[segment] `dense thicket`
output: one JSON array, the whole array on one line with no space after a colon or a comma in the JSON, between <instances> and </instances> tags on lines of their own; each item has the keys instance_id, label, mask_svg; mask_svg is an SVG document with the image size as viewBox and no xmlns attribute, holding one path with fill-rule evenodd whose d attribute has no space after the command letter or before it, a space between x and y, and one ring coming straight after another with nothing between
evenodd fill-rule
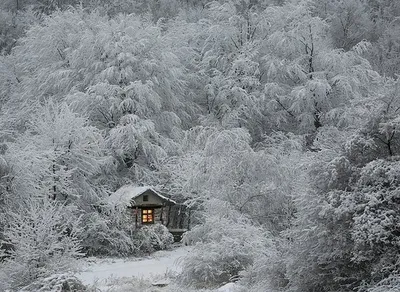
<instances>
[{"instance_id":1,"label":"dense thicket","mask_svg":"<svg viewBox=\"0 0 400 292\"><path fill-rule=\"evenodd\" d=\"M399 290L400 206L399 129L400 3L387 0L346 0L328 1L300 0L228 0L212 1L155 0L149 1L105 0L63 1L7 0L0 3L0 142L0 237L4 260L0 278L23 277L26 282L8 281L0 289L14 289L68 267L54 265L55 261L63 263L84 253L93 255L131 254L148 245L153 231L139 233L130 225L125 213L107 205L107 196L125 183L150 184L169 193L195 211L191 222L198 224L184 239L195 246L195 252L185 259L181 283L204 287L239 278L244 287L257 291L395 291ZM38 240L44 234L48 234L48 240ZM31 275L22 275L28 268Z\"/></svg>"}]
</instances>

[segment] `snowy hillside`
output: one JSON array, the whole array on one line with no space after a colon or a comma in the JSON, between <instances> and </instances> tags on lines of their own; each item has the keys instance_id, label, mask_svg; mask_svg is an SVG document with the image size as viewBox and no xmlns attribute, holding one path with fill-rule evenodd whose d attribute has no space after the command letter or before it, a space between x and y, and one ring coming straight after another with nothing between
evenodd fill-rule
<instances>
[{"instance_id":1,"label":"snowy hillside","mask_svg":"<svg viewBox=\"0 0 400 292\"><path fill-rule=\"evenodd\" d=\"M400 0L0 0L0 292L128 291L165 292L249 292L400 292ZM179 242L185 246L173 248Z\"/></svg>"}]
</instances>

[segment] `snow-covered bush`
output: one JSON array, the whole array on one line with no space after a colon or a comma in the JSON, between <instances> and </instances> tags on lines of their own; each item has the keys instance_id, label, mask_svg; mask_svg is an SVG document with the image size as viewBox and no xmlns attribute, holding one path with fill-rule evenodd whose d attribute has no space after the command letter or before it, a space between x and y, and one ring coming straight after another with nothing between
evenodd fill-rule
<instances>
[{"instance_id":1,"label":"snow-covered bush","mask_svg":"<svg viewBox=\"0 0 400 292\"><path fill-rule=\"evenodd\" d=\"M104 208L99 212L97 211L87 214L83 218L85 222L84 231L82 234L82 246L87 255L99 256L100 255L117 256L133 254L138 250L133 241L133 235L135 231L135 227L127 213L120 210L116 210L111 208Z\"/></svg>"},{"instance_id":2,"label":"snow-covered bush","mask_svg":"<svg viewBox=\"0 0 400 292\"><path fill-rule=\"evenodd\" d=\"M400 266L400 256L398 252L400 246L399 233L400 209L399 205L400 197L400 176L399 157L394 156L384 159L374 159L361 166L359 161L349 159L349 154L345 157L336 157L322 166L323 160L313 165L313 190L299 195L295 200L297 210L296 217L292 229L287 233L291 241L288 251L286 270L290 288L294 291L342 291L343 287L348 287L344 291L357 290L362 285L370 287L386 278L391 274L397 272Z\"/></svg>"},{"instance_id":3,"label":"snow-covered bush","mask_svg":"<svg viewBox=\"0 0 400 292\"><path fill-rule=\"evenodd\" d=\"M355 191L348 204L344 204L338 207L339 211L346 210L347 205L354 206L353 223L351 234L354 245L352 255L352 260L360 265L367 265L369 274L368 277L373 277L374 280L381 280L391 273L398 271L400 267L400 257L399 253L400 245L400 228L399 224L400 220L400 157L393 157L389 159L380 159L369 163L361 170L360 177L356 184Z\"/></svg>"},{"instance_id":4,"label":"snow-covered bush","mask_svg":"<svg viewBox=\"0 0 400 292\"><path fill-rule=\"evenodd\" d=\"M62 273L76 268L75 263L75 259L82 255L78 236L81 231L79 227L80 218L75 217L73 208L44 199L39 199L27 198L27 205L21 206L15 210L8 210L7 215L7 225L4 231L5 240L1 245L7 245L12 247L5 252L4 262L0 269L0 283L3 283L3 288L7 286L12 289L25 286L40 278L47 277L55 273Z\"/></svg>"},{"instance_id":5,"label":"snow-covered bush","mask_svg":"<svg viewBox=\"0 0 400 292\"><path fill-rule=\"evenodd\" d=\"M400 291L400 275L396 274L395 275L391 275L386 278L383 280L370 287L366 288L362 287L359 291L360 292L396 292Z\"/></svg>"},{"instance_id":6,"label":"snow-covered bush","mask_svg":"<svg viewBox=\"0 0 400 292\"><path fill-rule=\"evenodd\" d=\"M14 46L16 45L17 41L20 37L24 35L24 31L37 20L37 15L36 17L31 9L27 9L24 11L19 11L18 13L14 13L8 10L0 9L0 53L9 54Z\"/></svg>"},{"instance_id":7,"label":"snow-covered bush","mask_svg":"<svg viewBox=\"0 0 400 292\"><path fill-rule=\"evenodd\" d=\"M255 259L253 263L243 274L239 283L243 286L243 290L239 290L236 292L255 291L278 291L287 285L287 278L285 274L286 270L284 256L287 246L286 241L276 237L274 241L275 248L270 248L259 254Z\"/></svg>"},{"instance_id":8,"label":"snow-covered bush","mask_svg":"<svg viewBox=\"0 0 400 292\"><path fill-rule=\"evenodd\" d=\"M29 292L33 291L38 292L52 292L75 291L87 291L86 287L74 276L66 274L56 274L45 278L41 278L25 287L19 290L19 292Z\"/></svg>"},{"instance_id":9,"label":"snow-covered bush","mask_svg":"<svg viewBox=\"0 0 400 292\"><path fill-rule=\"evenodd\" d=\"M147 252L149 253L158 250L163 250L169 248L174 241L173 236L164 225L158 224L144 226L135 233L134 240L135 247L139 250L143 252Z\"/></svg>"},{"instance_id":10,"label":"snow-covered bush","mask_svg":"<svg viewBox=\"0 0 400 292\"><path fill-rule=\"evenodd\" d=\"M82 246L86 254L96 256L122 256L138 254L143 252L148 253L158 250L167 249L173 242L173 236L164 225L158 224L144 226L138 229L136 228L132 218L125 208L117 208L103 207L100 212L93 212L84 216L85 224L84 231L82 234Z\"/></svg>"},{"instance_id":11,"label":"snow-covered bush","mask_svg":"<svg viewBox=\"0 0 400 292\"><path fill-rule=\"evenodd\" d=\"M271 244L270 235L262 229L251 224L251 221L239 213L233 210L229 210L229 206L225 206L221 211L220 215L212 215L205 218L204 224L196 226L184 236L184 242L195 246L193 252L184 259L182 265L183 269L180 279L184 284L199 287L213 286L230 281L238 277L240 273L253 264L256 258L263 254L268 254L271 250ZM223 207L224 203L218 205Z\"/></svg>"},{"instance_id":12,"label":"snow-covered bush","mask_svg":"<svg viewBox=\"0 0 400 292\"><path fill-rule=\"evenodd\" d=\"M87 291L92 292L104 291L105 292L134 292L138 291L143 292L156 292L160 291L167 292L234 292L234 291L227 288L223 290L217 289L219 290L211 289L213 290L205 289L192 289L187 287L183 287L177 283L170 283L164 288L162 284L156 288L155 282L158 283L157 279L154 283L154 279L145 278L129 277L109 277L106 282L96 283L92 286L88 287ZM169 283L165 279L161 279L160 283Z\"/></svg>"}]
</instances>

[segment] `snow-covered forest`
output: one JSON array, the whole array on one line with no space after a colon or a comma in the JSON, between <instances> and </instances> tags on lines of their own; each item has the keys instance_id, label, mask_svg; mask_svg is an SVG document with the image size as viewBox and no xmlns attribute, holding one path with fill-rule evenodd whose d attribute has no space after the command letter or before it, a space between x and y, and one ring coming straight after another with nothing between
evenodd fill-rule
<instances>
[{"instance_id":1,"label":"snow-covered forest","mask_svg":"<svg viewBox=\"0 0 400 292\"><path fill-rule=\"evenodd\" d=\"M62 281L78 271L84 257L129 257L142 256L170 246L171 237L164 225L137 229L126 209L110 204L108 197L124 185L151 186L183 206L191 224L182 241L193 249L181 260L181 269L161 291L214 291L228 282L237 282L232 291L333 292L399 292L400 285L400 0L167 0L0 0L0 291L54 291L43 288L45 280ZM125 291L145 291L133 282ZM78 291L100 291L80 283ZM56 291L68 291L60 281Z\"/></svg>"}]
</instances>

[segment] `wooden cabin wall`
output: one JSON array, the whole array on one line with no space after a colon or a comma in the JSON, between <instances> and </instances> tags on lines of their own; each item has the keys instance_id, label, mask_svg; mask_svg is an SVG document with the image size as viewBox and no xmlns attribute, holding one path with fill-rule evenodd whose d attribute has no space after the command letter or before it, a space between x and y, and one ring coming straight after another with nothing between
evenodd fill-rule
<instances>
[{"instance_id":1,"label":"wooden cabin wall","mask_svg":"<svg viewBox=\"0 0 400 292\"><path fill-rule=\"evenodd\" d=\"M167 224L168 212L168 207L163 207L165 208L157 208L153 209L154 220L154 224L158 224L157 223L165 225ZM129 214L132 219L132 224L135 224L135 226L139 227L143 225L142 222L142 209L140 208L129 208L128 211ZM137 213L137 223L136 220L136 211Z\"/></svg>"},{"instance_id":2,"label":"wooden cabin wall","mask_svg":"<svg viewBox=\"0 0 400 292\"><path fill-rule=\"evenodd\" d=\"M162 219L163 219L161 215L162 215L162 211L163 212L161 208L157 208L159 209L154 209L154 223L164 224Z\"/></svg>"}]
</instances>

